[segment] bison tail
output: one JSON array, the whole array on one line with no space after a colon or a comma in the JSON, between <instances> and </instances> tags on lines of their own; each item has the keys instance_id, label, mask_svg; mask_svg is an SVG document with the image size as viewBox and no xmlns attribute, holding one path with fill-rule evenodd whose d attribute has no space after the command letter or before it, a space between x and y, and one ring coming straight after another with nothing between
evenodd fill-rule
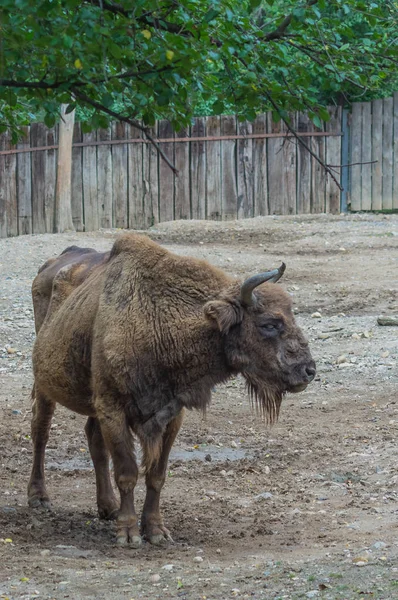
<instances>
[{"instance_id":1,"label":"bison tail","mask_svg":"<svg viewBox=\"0 0 398 600\"><path fill-rule=\"evenodd\" d=\"M154 439L152 438L147 438L141 439L142 449L143 453L142 455L141 468L144 474L148 473L152 466L158 462L161 455L163 440L161 435Z\"/></svg>"}]
</instances>

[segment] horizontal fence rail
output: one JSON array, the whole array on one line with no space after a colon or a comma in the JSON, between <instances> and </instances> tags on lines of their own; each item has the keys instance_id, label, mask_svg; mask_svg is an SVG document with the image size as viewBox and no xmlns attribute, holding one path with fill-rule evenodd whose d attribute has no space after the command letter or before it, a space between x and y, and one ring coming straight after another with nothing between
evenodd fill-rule
<instances>
[{"instance_id":1,"label":"horizontal fence rail","mask_svg":"<svg viewBox=\"0 0 398 600\"><path fill-rule=\"evenodd\" d=\"M159 222L181 219L203 219L224 220L276 214L335 213L340 211L340 190L316 159L297 142L282 122L273 123L271 113L264 113L251 122L240 122L232 115L195 118L190 127L174 133L169 121L160 121L148 131L162 146L162 151L179 172L176 176L151 143L137 130L123 123L114 123L106 129L83 134L79 123L75 124L73 139L71 195L73 224L78 232L110 227L145 229ZM343 123L341 107L329 107L330 120L320 128L315 127L306 113L290 114L292 126L321 161L334 167L335 178L348 184L344 201L351 210L377 210L397 207L398 185L398 94L394 98L354 104L351 115ZM43 124L36 123L24 128L24 137L14 146L9 133L0 134L0 237L29 233L53 232L55 224L55 195L57 172L58 126L49 129ZM361 163L343 170L339 166L354 163Z\"/></svg>"}]
</instances>

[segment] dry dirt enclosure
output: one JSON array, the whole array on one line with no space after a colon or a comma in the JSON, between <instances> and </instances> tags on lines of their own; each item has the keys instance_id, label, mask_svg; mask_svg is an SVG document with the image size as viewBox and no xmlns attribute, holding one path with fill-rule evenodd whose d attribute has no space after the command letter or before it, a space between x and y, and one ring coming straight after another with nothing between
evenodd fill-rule
<instances>
[{"instance_id":1,"label":"dry dirt enclosure","mask_svg":"<svg viewBox=\"0 0 398 600\"><path fill-rule=\"evenodd\" d=\"M377 315L398 313L398 216L268 217L230 223L186 222L163 224L148 234L178 253L201 257L241 278L285 261L288 267L282 284L293 296L299 321L309 337L318 372L317 380L303 393L285 398L279 423L268 430L252 412L241 379L217 388L205 421L199 414L188 414L173 451L163 496L163 511L176 543L160 549L145 545L138 551L115 548L113 525L96 519L94 476L83 431L84 419L60 408L55 415L46 460L48 486L53 502L52 512L35 512L27 508L26 489L31 459L30 424L31 349L34 338L30 285L40 263L72 243L103 249L109 248L117 232L27 236L0 241L0 481L0 598L78 599L82 598L125 599L178 598L204 600L239 598L271 599L282 598L398 598L398 403L397 384L398 328L377 326ZM137 492L138 509L142 506L144 487L140 479Z\"/></svg>"}]
</instances>

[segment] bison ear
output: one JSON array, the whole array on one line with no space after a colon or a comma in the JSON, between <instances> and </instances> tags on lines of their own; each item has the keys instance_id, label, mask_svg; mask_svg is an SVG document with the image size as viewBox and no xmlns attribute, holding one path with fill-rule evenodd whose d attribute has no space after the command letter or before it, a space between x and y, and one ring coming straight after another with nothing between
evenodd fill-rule
<instances>
[{"instance_id":1,"label":"bison ear","mask_svg":"<svg viewBox=\"0 0 398 600\"><path fill-rule=\"evenodd\" d=\"M235 305L230 302L222 300L214 300L206 303L204 307L204 313L207 319L215 323L222 334L227 334L231 327L241 322L243 317L242 312L242 308L240 304Z\"/></svg>"}]
</instances>

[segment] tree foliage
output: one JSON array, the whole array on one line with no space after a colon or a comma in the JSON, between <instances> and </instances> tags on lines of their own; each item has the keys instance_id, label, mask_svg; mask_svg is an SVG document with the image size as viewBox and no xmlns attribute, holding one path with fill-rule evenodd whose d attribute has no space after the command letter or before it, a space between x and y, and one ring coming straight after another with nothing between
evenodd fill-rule
<instances>
[{"instance_id":1,"label":"tree foliage","mask_svg":"<svg viewBox=\"0 0 398 600\"><path fill-rule=\"evenodd\" d=\"M315 123L328 118L324 105L334 99L364 99L368 93L380 93L397 82L398 2L389 0L369 2L356 0L32 0L0 0L0 131L11 126L16 137L18 128L40 112L49 127L59 118L61 104L67 103L70 110L79 107L84 129L106 127L111 119L117 118L138 126L141 118L145 126L152 125L158 117L169 118L176 128L188 125L193 114L205 109L212 114L234 111L243 119L253 119L258 112L272 107L276 117L285 116L292 110L308 110Z\"/></svg>"}]
</instances>

